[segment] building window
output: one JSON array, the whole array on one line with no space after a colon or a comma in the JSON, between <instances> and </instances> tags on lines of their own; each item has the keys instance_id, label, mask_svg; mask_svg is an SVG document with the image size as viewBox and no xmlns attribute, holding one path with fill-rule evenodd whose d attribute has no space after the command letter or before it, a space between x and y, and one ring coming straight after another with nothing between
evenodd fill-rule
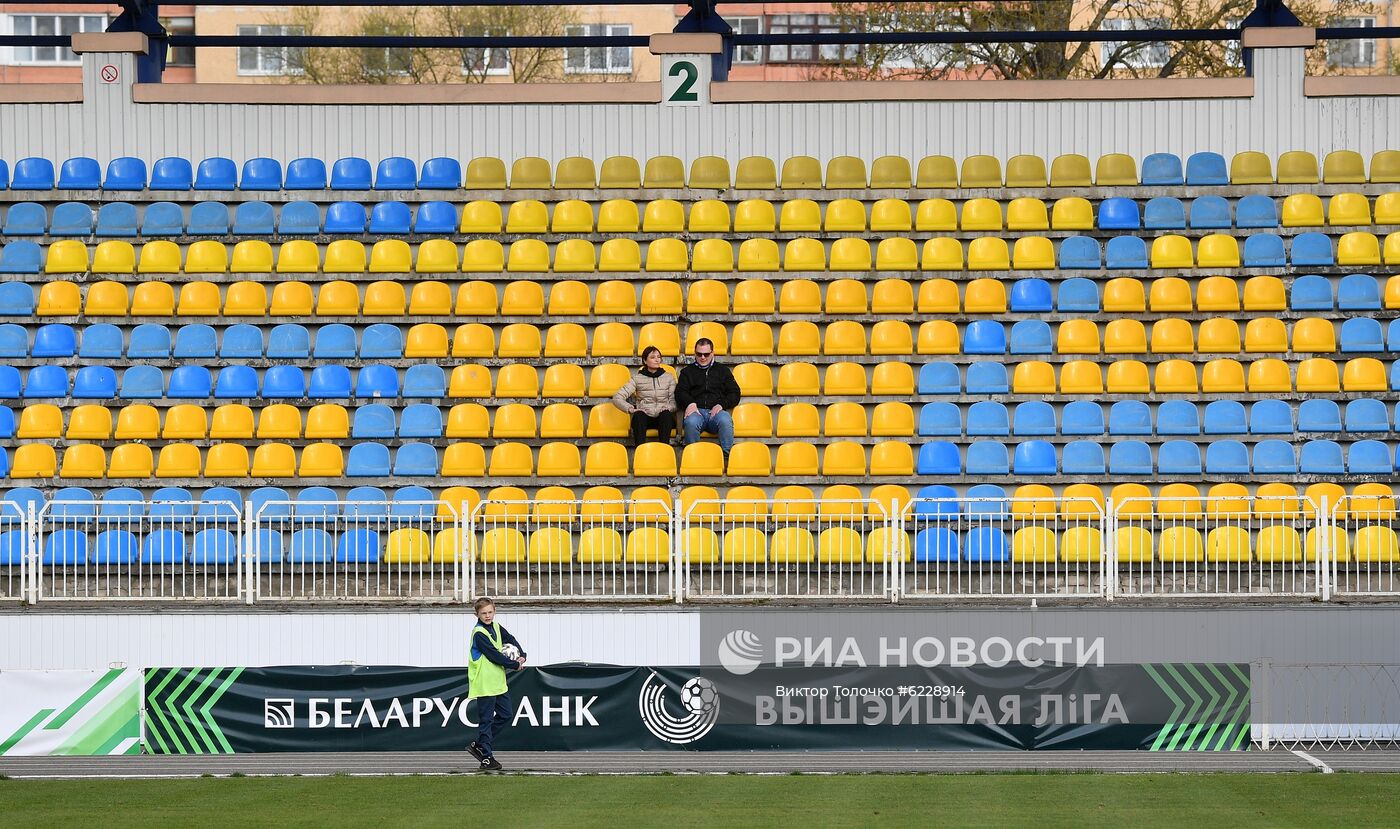
<instances>
[{"instance_id":1,"label":"building window","mask_svg":"<svg viewBox=\"0 0 1400 829\"><path fill-rule=\"evenodd\" d=\"M1349 40L1333 40L1328 43L1328 60L1331 65L1341 68L1368 68L1374 66L1376 41L1372 39L1353 39ZM1331 21L1330 25L1341 28L1375 28L1375 17L1348 17Z\"/></svg>"},{"instance_id":2,"label":"building window","mask_svg":"<svg viewBox=\"0 0 1400 829\"><path fill-rule=\"evenodd\" d=\"M1101 44L1101 63L1106 64L1112 60L1119 49L1127 49L1117 57L1116 65L1134 68L1156 68L1164 66L1171 57L1170 44L1163 42L1120 42L1108 41ZM1106 31L1129 31L1171 28L1171 20L1146 18L1144 19L1105 19L1102 23L1102 29Z\"/></svg>"},{"instance_id":3,"label":"building window","mask_svg":"<svg viewBox=\"0 0 1400 829\"><path fill-rule=\"evenodd\" d=\"M47 14L31 15L24 14L10 16L13 35L53 36L105 31L107 23L106 15L51 15ZM81 63L80 57L68 48L59 46L19 46L12 49L12 61L17 64L77 65Z\"/></svg>"},{"instance_id":4,"label":"building window","mask_svg":"<svg viewBox=\"0 0 1400 829\"><path fill-rule=\"evenodd\" d=\"M386 47L378 49L371 48L362 50L362 66L365 74L372 76L405 76L412 73L412 49L405 47ZM409 30L387 27L380 27L378 31L365 32L369 34L383 36L405 36L413 33Z\"/></svg>"},{"instance_id":5,"label":"building window","mask_svg":"<svg viewBox=\"0 0 1400 829\"><path fill-rule=\"evenodd\" d=\"M304 60L304 49L298 47L276 46L244 46L238 48L238 75L280 75L299 74ZM272 25L238 25L239 36L290 36L305 34L302 26Z\"/></svg>"},{"instance_id":6,"label":"building window","mask_svg":"<svg viewBox=\"0 0 1400 829\"><path fill-rule=\"evenodd\" d=\"M565 69L567 73L604 73L611 74L630 73L632 69L632 49L626 46L591 46L567 48L565 58ZM570 25L565 27L565 34L569 36L630 36L632 32L631 24L592 24L588 25Z\"/></svg>"},{"instance_id":7,"label":"building window","mask_svg":"<svg viewBox=\"0 0 1400 829\"><path fill-rule=\"evenodd\" d=\"M501 47L483 47L461 49L463 74L475 76L488 75L506 75L510 73L510 49ZM479 31L464 31L461 36L468 37L480 36L487 37L508 37L510 33L505 29L486 29Z\"/></svg>"},{"instance_id":8,"label":"building window","mask_svg":"<svg viewBox=\"0 0 1400 829\"><path fill-rule=\"evenodd\" d=\"M735 34L752 35L761 34L763 30L761 17L739 17L728 20ZM759 45L743 45L737 47L735 55L735 63L744 64L757 64L762 62L763 47Z\"/></svg>"},{"instance_id":9,"label":"building window","mask_svg":"<svg viewBox=\"0 0 1400 829\"><path fill-rule=\"evenodd\" d=\"M778 45L768 46L768 61L774 63L837 63L856 59L859 54L859 46L854 44L825 44L820 46L806 45L782 46ZM790 15L776 15L768 18L768 33L773 34L804 34L837 33L842 31L838 17L827 15L794 14Z\"/></svg>"},{"instance_id":10,"label":"building window","mask_svg":"<svg viewBox=\"0 0 1400 829\"><path fill-rule=\"evenodd\" d=\"M191 67L195 65L196 52L193 46L170 46L167 51L166 66L171 67ZM169 35L195 35L195 19L191 17L179 17L177 18L161 18L161 23Z\"/></svg>"}]
</instances>

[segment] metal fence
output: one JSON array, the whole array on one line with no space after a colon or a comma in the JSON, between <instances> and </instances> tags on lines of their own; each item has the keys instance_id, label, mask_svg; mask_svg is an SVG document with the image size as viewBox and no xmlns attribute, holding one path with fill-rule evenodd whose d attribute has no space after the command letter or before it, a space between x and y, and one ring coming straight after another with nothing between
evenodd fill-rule
<instances>
[{"instance_id":1,"label":"metal fence","mask_svg":"<svg viewBox=\"0 0 1400 829\"><path fill-rule=\"evenodd\" d=\"M1252 739L1262 748L1281 747L1291 749L1343 749L1393 748L1400 744L1400 663L1275 663L1267 661L1252 665Z\"/></svg>"},{"instance_id":2,"label":"metal fence","mask_svg":"<svg viewBox=\"0 0 1400 829\"><path fill-rule=\"evenodd\" d=\"M32 531L35 516L27 514L20 504L10 501L0 501L0 601L32 601L29 575L31 571L34 546Z\"/></svg>"},{"instance_id":3,"label":"metal fence","mask_svg":"<svg viewBox=\"0 0 1400 829\"><path fill-rule=\"evenodd\" d=\"M1362 596L1400 595L1400 542L1397 538L1397 517L1394 499L1389 494L1373 496L1347 496L1340 499L1331 513L1331 547L1333 551L1331 581L1333 592L1341 595Z\"/></svg>"}]
</instances>

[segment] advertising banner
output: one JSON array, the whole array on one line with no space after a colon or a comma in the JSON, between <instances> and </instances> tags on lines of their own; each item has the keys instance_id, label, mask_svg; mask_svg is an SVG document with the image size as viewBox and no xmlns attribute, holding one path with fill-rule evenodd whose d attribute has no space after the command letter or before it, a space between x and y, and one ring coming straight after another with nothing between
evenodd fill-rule
<instances>
[{"instance_id":1,"label":"advertising banner","mask_svg":"<svg viewBox=\"0 0 1400 829\"><path fill-rule=\"evenodd\" d=\"M1249 666L1238 664L1156 664L1084 666L864 667L781 667L739 664L699 668L566 665L527 669L509 676L515 716L497 743L502 751L639 750L824 750L1108 749L1170 751L1242 750L1248 746L1250 698ZM333 751L462 750L476 735L476 703L467 701L466 669L349 666L246 668L159 668L146 671L146 750L164 754Z\"/></svg>"},{"instance_id":2,"label":"advertising banner","mask_svg":"<svg viewBox=\"0 0 1400 829\"><path fill-rule=\"evenodd\" d=\"M140 753L140 671L125 669L113 669L104 671L0 671L0 747L0 756L61 755L103 755Z\"/></svg>"}]
</instances>

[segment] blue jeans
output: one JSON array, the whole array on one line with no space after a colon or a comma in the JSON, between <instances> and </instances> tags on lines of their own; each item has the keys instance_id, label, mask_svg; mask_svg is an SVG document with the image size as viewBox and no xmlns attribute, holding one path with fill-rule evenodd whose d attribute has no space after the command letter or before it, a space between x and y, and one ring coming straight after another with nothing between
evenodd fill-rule
<instances>
[{"instance_id":1,"label":"blue jeans","mask_svg":"<svg viewBox=\"0 0 1400 829\"><path fill-rule=\"evenodd\" d=\"M716 435L723 453L727 458L734 442L734 427L730 413L726 410L722 410L716 415L711 415L709 410L701 410L684 418L683 423L685 435L685 441L687 445L698 442L702 432L709 432Z\"/></svg>"},{"instance_id":2,"label":"blue jeans","mask_svg":"<svg viewBox=\"0 0 1400 829\"><path fill-rule=\"evenodd\" d=\"M477 712L479 727L477 742L485 756L489 757L493 756L493 742L508 723L513 712L511 696L507 693L502 695L477 698L478 707Z\"/></svg>"}]
</instances>

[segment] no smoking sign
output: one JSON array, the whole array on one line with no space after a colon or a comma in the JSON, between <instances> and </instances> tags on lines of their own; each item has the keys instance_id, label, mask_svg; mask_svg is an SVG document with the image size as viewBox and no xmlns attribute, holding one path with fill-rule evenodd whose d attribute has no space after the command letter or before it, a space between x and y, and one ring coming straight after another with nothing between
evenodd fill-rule
<instances>
[{"instance_id":1,"label":"no smoking sign","mask_svg":"<svg viewBox=\"0 0 1400 829\"><path fill-rule=\"evenodd\" d=\"M119 78L119 70L115 65L109 64L103 66L100 71L100 77L103 82L109 84L117 82Z\"/></svg>"}]
</instances>

